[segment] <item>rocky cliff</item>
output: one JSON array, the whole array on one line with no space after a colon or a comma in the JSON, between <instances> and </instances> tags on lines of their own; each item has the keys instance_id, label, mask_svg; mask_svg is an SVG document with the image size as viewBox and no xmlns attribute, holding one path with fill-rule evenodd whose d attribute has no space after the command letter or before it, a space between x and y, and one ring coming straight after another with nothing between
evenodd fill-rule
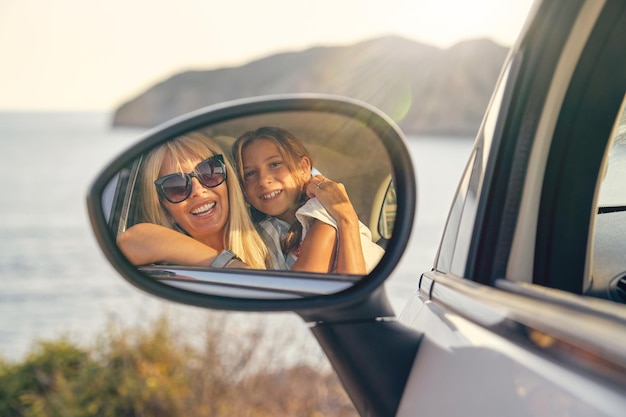
<instances>
[{"instance_id":1,"label":"rocky cliff","mask_svg":"<svg viewBox=\"0 0 626 417\"><path fill-rule=\"evenodd\" d=\"M278 54L238 67L180 73L154 86L121 106L115 111L113 122L114 126L152 127L171 118L208 105L230 100L268 94L308 92L337 94L362 100L376 106L394 119L407 134L428 134L473 136L478 128L494 87L508 49L489 40L477 40L462 42L446 50L397 37L384 37L349 46L337 47L316 47L300 52Z\"/></svg>"}]
</instances>

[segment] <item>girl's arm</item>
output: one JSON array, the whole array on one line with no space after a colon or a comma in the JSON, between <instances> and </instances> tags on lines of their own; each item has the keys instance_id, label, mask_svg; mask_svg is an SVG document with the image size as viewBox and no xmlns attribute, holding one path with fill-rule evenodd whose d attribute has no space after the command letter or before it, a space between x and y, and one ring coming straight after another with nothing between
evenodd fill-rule
<instances>
[{"instance_id":1,"label":"girl's arm","mask_svg":"<svg viewBox=\"0 0 626 417\"><path fill-rule=\"evenodd\" d=\"M299 249L299 255L297 260L291 268L291 270L320 273L327 273L332 272L332 268L334 261L337 231L334 227L319 220L315 220L308 231Z\"/></svg>"},{"instance_id":2,"label":"girl's arm","mask_svg":"<svg viewBox=\"0 0 626 417\"><path fill-rule=\"evenodd\" d=\"M165 262L183 265L211 267L210 266L220 252L186 235L163 226L149 223L140 223L129 228L118 237L117 244L124 255L135 265L144 265L159 262ZM228 267L246 268L246 264L235 260L228 265Z\"/></svg>"},{"instance_id":3,"label":"girl's arm","mask_svg":"<svg viewBox=\"0 0 626 417\"><path fill-rule=\"evenodd\" d=\"M358 217L343 185L332 181L320 175L313 176L307 187L307 193L309 197L317 197L320 202L337 223L338 228L336 232L338 236L337 247L337 264L335 272L340 273L366 275L366 267L361 242ZM316 221L312 228L319 223L335 230L332 226ZM308 234L303 243L303 253L305 242L309 238ZM314 250L320 250L316 243Z\"/></svg>"}]
</instances>

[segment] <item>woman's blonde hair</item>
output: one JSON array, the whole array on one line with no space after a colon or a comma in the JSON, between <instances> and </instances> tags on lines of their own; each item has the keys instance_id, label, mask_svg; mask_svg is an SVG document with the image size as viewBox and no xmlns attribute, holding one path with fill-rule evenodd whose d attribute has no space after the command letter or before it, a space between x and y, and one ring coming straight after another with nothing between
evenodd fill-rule
<instances>
[{"instance_id":1,"label":"woman's blonde hair","mask_svg":"<svg viewBox=\"0 0 626 417\"><path fill-rule=\"evenodd\" d=\"M139 215L142 221L161 225L176 230L181 231L162 203L157 192L154 182L159 176L162 165L167 161L172 162L176 169L183 173L182 165L204 160L214 155L223 154L223 150L210 138L199 132L192 132L171 140L149 152L142 163L142 173L140 177L140 210ZM252 268L259 269L271 268L271 262L266 245L256 230L247 210L244 195L234 175L235 171L227 155L223 156L227 175L226 182L229 204L229 214L226 229L224 247L232 251L244 262Z\"/></svg>"},{"instance_id":2,"label":"woman's blonde hair","mask_svg":"<svg viewBox=\"0 0 626 417\"><path fill-rule=\"evenodd\" d=\"M313 167L313 161L310 154L300 139L284 129L276 127L265 126L254 131L250 131L240 135L233 145L232 150L232 158L237 167L237 174L241 187L245 189L244 170L244 166L242 157L243 149L252 142L259 140L268 140L276 146L289 170L296 180L296 182L300 189L299 199L295 203L298 208L304 204L308 199L305 191L306 183L306 177L300 174L300 164L303 158L308 158ZM281 244L283 252L290 252L298 247L302 238L302 225L296 220L291 226ZM254 221L260 221L268 216L250 205L251 215Z\"/></svg>"}]
</instances>

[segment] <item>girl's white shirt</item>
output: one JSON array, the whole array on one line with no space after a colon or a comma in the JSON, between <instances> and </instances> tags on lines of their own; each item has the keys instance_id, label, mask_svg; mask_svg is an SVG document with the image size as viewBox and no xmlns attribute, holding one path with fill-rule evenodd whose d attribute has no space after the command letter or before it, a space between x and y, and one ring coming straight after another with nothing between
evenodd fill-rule
<instances>
[{"instance_id":1,"label":"girl's white shirt","mask_svg":"<svg viewBox=\"0 0 626 417\"><path fill-rule=\"evenodd\" d=\"M337 230L338 228L337 223L333 217L329 214L317 198L311 198L301 207L296 211L296 218L303 225L302 238L303 240L315 219L323 222L332 226ZM372 241L372 237L371 232L363 223L359 221L360 236L362 248L367 274L377 265L384 254L384 249Z\"/></svg>"}]
</instances>

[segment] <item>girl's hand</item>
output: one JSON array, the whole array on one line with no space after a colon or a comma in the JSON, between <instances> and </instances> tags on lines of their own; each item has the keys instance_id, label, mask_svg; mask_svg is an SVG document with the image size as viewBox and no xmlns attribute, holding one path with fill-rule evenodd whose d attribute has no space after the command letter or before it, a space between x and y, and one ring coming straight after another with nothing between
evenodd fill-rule
<instances>
[{"instance_id":1,"label":"girl's hand","mask_svg":"<svg viewBox=\"0 0 626 417\"><path fill-rule=\"evenodd\" d=\"M321 175L317 175L311 178L306 188L307 197L311 198L316 197L333 218L338 222L343 220L358 221L357 215L351 202L350 201L344 185L333 181Z\"/></svg>"},{"instance_id":2,"label":"girl's hand","mask_svg":"<svg viewBox=\"0 0 626 417\"><path fill-rule=\"evenodd\" d=\"M335 272L340 273L363 275L366 274L366 267L361 243L359 227L359 220L356 212L350 200L343 184L335 182L321 175L316 175L310 179L306 191L309 198L316 197L337 223L337 262Z\"/></svg>"}]
</instances>

